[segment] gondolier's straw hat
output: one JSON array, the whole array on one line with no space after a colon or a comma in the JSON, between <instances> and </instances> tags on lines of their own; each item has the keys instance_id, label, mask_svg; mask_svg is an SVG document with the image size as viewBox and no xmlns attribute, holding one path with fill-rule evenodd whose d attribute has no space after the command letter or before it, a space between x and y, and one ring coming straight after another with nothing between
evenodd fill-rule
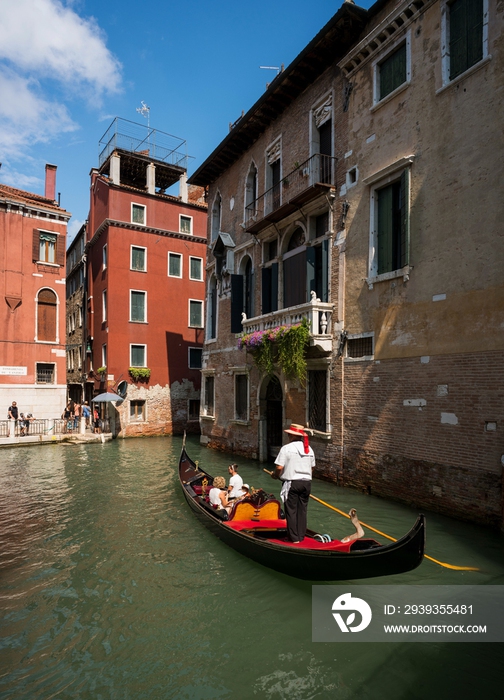
<instances>
[{"instance_id":1,"label":"gondolier's straw hat","mask_svg":"<svg viewBox=\"0 0 504 700\"><path fill-rule=\"evenodd\" d=\"M305 454L309 454L309 447L308 436L305 430L304 426L297 424L292 424L289 428L284 431L289 434L303 438L304 450Z\"/></svg>"}]
</instances>

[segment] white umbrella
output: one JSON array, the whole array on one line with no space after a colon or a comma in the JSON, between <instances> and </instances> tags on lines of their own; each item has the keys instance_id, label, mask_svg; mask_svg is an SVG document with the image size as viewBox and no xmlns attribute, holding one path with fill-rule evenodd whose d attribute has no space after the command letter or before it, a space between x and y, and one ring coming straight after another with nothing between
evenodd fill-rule
<instances>
[{"instance_id":1,"label":"white umbrella","mask_svg":"<svg viewBox=\"0 0 504 700\"><path fill-rule=\"evenodd\" d=\"M124 399L116 393L107 392L99 395L93 398L91 402L110 402L115 401L122 402Z\"/></svg>"}]
</instances>

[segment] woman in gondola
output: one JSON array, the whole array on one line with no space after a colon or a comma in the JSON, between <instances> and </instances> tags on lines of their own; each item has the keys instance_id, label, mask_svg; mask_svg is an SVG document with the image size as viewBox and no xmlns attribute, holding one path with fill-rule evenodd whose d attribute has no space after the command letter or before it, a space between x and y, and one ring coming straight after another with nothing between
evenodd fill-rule
<instances>
[{"instance_id":1,"label":"woman in gondola","mask_svg":"<svg viewBox=\"0 0 504 700\"><path fill-rule=\"evenodd\" d=\"M224 477L220 476L216 476L213 481L213 485L209 492L209 499L211 505L218 509L225 509L228 505L228 495L226 490L226 482Z\"/></svg>"}]
</instances>

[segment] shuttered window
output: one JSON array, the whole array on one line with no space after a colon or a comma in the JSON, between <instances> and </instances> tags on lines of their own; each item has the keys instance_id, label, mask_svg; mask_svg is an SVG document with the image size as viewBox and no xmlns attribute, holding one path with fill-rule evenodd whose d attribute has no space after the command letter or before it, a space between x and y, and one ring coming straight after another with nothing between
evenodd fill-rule
<instances>
[{"instance_id":1,"label":"shuttered window","mask_svg":"<svg viewBox=\"0 0 504 700\"><path fill-rule=\"evenodd\" d=\"M449 6L450 56L450 80L459 75L483 58L483 0L455 0Z\"/></svg>"},{"instance_id":2,"label":"shuttered window","mask_svg":"<svg viewBox=\"0 0 504 700\"><path fill-rule=\"evenodd\" d=\"M303 249L297 254L283 260L284 286L284 308L303 304L307 302L307 289L306 274L307 270L306 253L306 249Z\"/></svg>"},{"instance_id":3,"label":"shuttered window","mask_svg":"<svg viewBox=\"0 0 504 700\"><path fill-rule=\"evenodd\" d=\"M42 231L38 229L34 229L32 243L32 258L33 262L42 262L56 264L62 266L65 264L65 236L50 232Z\"/></svg>"},{"instance_id":4,"label":"shuttered window","mask_svg":"<svg viewBox=\"0 0 504 700\"><path fill-rule=\"evenodd\" d=\"M248 420L248 375L244 374L242 375L235 375L235 419L238 420L244 421Z\"/></svg>"},{"instance_id":5,"label":"shuttered window","mask_svg":"<svg viewBox=\"0 0 504 700\"><path fill-rule=\"evenodd\" d=\"M215 277L211 279L208 300L208 306L209 312L207 336L208 339L212 339L216 338L217 307L217 289Z\"/></svg>"},{"instance_id":6,"label":"shuttered window","mask_svg":"<svg viewBox=\"0 0 504 700\"><path fill-rule=\"evenodd\" d=\"M55 293L51 290L47 289L43 289L39 293L37 301L37 341L56 342L57 336L57 298Z\"/></svg>"},{"instance_id":7,"label":"shuttered window","mask_svg":"<svg viewBox=\"0 0 504 700\"><path fill-rule=\"evenodd\" d=\"M142 291L136 291L132 290L130 300L130 321L135 322L146 322L146 292Z\"/></svg>"},{"instance_id":8,"label":"shuttered window","mask_svg":"<svg viewBox=\"0 0 504 700\"><path fill-rule=\"evenodd\" d=\"M146 207L143 205L132 204L132 223L135 223L145 225L146 216L145 218Z\"/></svg>"},{"instance_id":9,"label":"shuttered window","mask_svg":"<svg viewBox=\"0 0 504 700\"><path fill-rule=\"evenodd\" d=\"M180 227L180 232L187 234L192 234L192 217L184 216L185 215L180 215L180 222L179 229Z\"/></svg>"},{"instance_id":10,"label":"shuttered window","mask_svg":"<svg viewBox=\"0 0 504 700\"><path fill-rule=\"evenodd\" d=\"M331 158L332 154L332 120L328 118L319 128L319 146L321 157L319 177L319 181L323 183L332 183L332 162Z\"/></svg>"},{"instance_id":11,"label":"shuttered window","mask_svg":"<svg viewBox=\"0 0 504 700\"><path fill-rule=\"evenodd\" d=\"M244 284L242 275L231 275L231 317L230 321L231 325L231 333L240 333L243 331L242 322L242 315L244 308Z\"/></svg>"},{"instance_id":12,"label":"shuttered window","mask_svg":"<svg viewBox=\"0 0 504 700\"><path fill-rule=\"evenodd\" d=\"M381 274L400 269L409 263L409 209L408 205L409 171L405 170L398 181L376 191L377 203L377 253L378 257L377 274Z\"/></svg>"},{"instance_id":13,"label":"shuttered window","mask_svg":"<svg viewBox=\"0 0 504 700\"><path fill-rule=\"evenodd\" d=\"M175 253L168 253L168 275L174 277L182 277L182 255Z\"/></svg>"},{"instance_id":14,"label":"shuttered window","mask_svg":"<svg viewBox=\"0 0 504 700\"><path fill-rule=\"evenodd\" d=\"M382 99L405 82L407 78L406 53L406 43L405 43L379 64L379 99Z\"/></svg>"},{"instance_id":15,"label":"shuttered window","mask_svg":"<svg viewBox=\"0 0 504 700\"><path fill-rule=\"evenodd\" d=\"M271 169L272 193L272 211L280 207L281 201L280 172L281 174L281 162L282 161L278 160L270 165Z\"/></svg>"},{"instance_id":16,"label":"shuttered window","mask_svg":"<svg viewBox=\"0 0 504 700\"><path fill-rule=\"evenodd\" d=\"M189 326L192 327L203 328L203 301L189 300Z\"/></svg>"},{"instance_id":17,"label":"shuttered window","mask_svg":"<svg viewBox=\"0 0 504 700\"><path fill-rule=\"evenodd\" d=\"M277 311L278 307L278 263L274 263L269 267L263 268L261 272L262 276L262 314L265 314Z\"/></svg>"},{"instance_id":18,"label":"shuttered window","mask_svg":"<svg viewBox=\"0 0 504 700\"><path fill-rule=\"evenodd\" d=\"M189 273L190 279L195 280L202 281L203 277L202 259L195 257L189 257L190 265L190 271Z\"/></svg>"},{"instance_id":19,"label":"shuttered window","mask_svg":"<svg viewBox=\"0 0 504 700\"><path fill-rule=\"evenodd\" d=\"M143 247L131 246L131 269L138 271L146 271L146 249Z\"/></svg>"},{"instance_id":20,"label":"shuttered window","mask_svg":"<svg viewBox=\"0 0 504 700\"><path fill-rule=\"evenodd\" d=\"M130 345L131 365L133 367L146 367L146 345Z\"/></svg>"}]
</instances>

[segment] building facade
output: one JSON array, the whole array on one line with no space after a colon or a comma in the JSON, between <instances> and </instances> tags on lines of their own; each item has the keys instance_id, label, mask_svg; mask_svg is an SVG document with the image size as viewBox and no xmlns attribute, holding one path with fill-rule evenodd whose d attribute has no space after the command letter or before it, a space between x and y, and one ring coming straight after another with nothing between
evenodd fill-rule
<instances>
[{"instance_id":1,"label":"building facade","mask_svg":"<svg viewBox=\"0 0 504 700\"><path fill-rule=\"evenodd\" d=\"M92 401L92 383L86 384L87 376L85 372L86 344L85 345L86 314L87 306L86 302L87 274L85 255L87 223L79 229L77 234L68 247L66 257L67 276L66 281L66 354L68 398L80 404L83 400ZM86 385L90 391L86 397Z\"/></svg>"},{"instance_id":2,"label":"building facade","mask_svg":"<svg viewBox=\"0 0 504 700\"><path fill-rule=\"evenodd\" d=\"M64 407L66 396L65 339L65 253L67 226L70 214L59 206L56 200L56 166L46 164L45 195L41 196L0 184L0 282L2 290L2 311L0 317L0 402L5 408L5 416L12 401L16 401L21 413L31 413L37 418L59 418Z\"/></svg>"},{"instance_id":3,"label":"building facade","mask_svg":"<svg viewBox=\"0 0 504 700\"><path fill-rule=\"evenodd\" d=\"M105 134L99 168L91 171L91 197L87 232L85 281L87 332L83 342L84 348L85 398L115 388L122 382L128 383L126 399L117 409L115 432L122 436L173 433L186 429L198 431L200 376L204 321L204 280L207 210L201 188L187 187L186 158L181 149L185 143L158 131L116 119ZM180 182L180 196L166 195L166 189Z\"/></svg>"},{"instance_id":4,"label":"building facade","mask_svg":"<svg viewBox=\"0 0 504 700\"><path fill-rule=\"evenodd\" d=\"M367 11L347 2L286 70L277 76L261 99L247 112L189 181L209 188L209 243L207 259L207 324L203 365L202 440L213 447L265 459L275 454L289 421L311 427L319 475L336 482L459 517L495 525L502 523L502 458L504 454L503 371L503 250L499 223L504 207L498 182L503 182L502 137L497 116L503 110L502 8L492 0L419 1L411 2L378 1ZM310 338L306 351L307 373L304 383L287 378L278 366L268 374L258 372L253 353L236 349L241 335L297 325L303 318L309 322Z\"/></svg>"}]
</instances>

